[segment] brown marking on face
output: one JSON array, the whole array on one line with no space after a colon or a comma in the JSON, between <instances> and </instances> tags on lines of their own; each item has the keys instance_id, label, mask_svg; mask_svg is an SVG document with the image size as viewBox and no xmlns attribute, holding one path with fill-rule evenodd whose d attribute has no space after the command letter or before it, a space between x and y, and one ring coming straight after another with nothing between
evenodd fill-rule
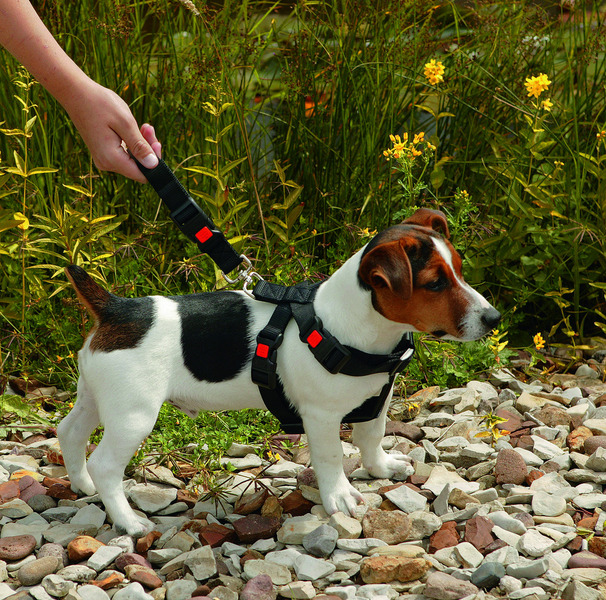
<instances>
[{"instance_id":1,"label":"brown marking on face","mask_svg":"<svg viewBox=\"0 0 606 600\"><path fill-rule=\"evenodd\" d=\"M407 218L403 223L408 224L417 225L429 228L441 234L445 238L449 238L449 229L445 214L441 211L423 208L417 210L414 214Z\"/></svg>"},{"instance_id":2,"label":"brown marking on face","mask_svg":"<svg viewBox=\"0 0 606 600\"><path fill-rule=\"evenodd\" d=\"M443 240L452 256L452 269L437 250L433 240L437 235L425 229L425 225L415 225L407 222L408 227L397 227L385 237L387 241L378 244L362 257L359 272L360 277L372 290L373 304L376 310L388 319L396 322L410 324L419 331L460 337L462 323L468 310L469 296L461 285L462 260L448 241Z\"/></svg>"}]
</instances>

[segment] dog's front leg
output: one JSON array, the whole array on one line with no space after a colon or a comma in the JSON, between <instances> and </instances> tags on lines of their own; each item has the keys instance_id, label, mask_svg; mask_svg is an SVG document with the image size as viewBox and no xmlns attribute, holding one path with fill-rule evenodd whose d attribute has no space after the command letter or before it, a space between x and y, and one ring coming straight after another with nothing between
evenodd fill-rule
<instances>
[{"instance_id":1,"label":"dog's front leg","mask_svg":"<svg viewBox=\"0 0 606 600\"><path fill-rule=\"evenodd\" d=\"M355 489L346 478L343 468L343 452L339 435L340 425L340 417L322 411L321 413L312 416L308 414L302 417L305 430L307 434L311 457L311 462L315 472L323 504L327 513L332 514L340 511L346 514L354 515L356 506L364 501L362 494Z\"/></svg>"},{"instance_id":2,"label":"dog's front leg","mask_svg":"<svg viewBox=\"0 0 606 600\"><path fill-rule=\"evenodd\" d=\"M389 455L382 449L381 442L385 432L386 417L392 395L391 391L380 414L375 420L355 424L353 428L352 442L360 449L363 465L371 476L378 478L393 478L404 479L413 473L414 469L411 465L411 459L405 455Z\"/></svg>"}]
</instances>

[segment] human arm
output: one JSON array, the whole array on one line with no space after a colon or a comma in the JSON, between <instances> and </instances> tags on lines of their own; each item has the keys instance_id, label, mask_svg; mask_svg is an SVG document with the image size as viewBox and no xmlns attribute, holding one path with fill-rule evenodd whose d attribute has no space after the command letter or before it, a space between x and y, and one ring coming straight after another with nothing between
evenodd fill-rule
<instances>
[{"instance_id":1,"label":"human arm","mask_svg":"<svg viewBox=\"0 0 606 600\"><path fill-rule=\"evenodd\" d=\"M28 0L0 0L0 42L45 88L65 109L91 152L95 164L99 169L117 172L137 181L146 182L144 177L122 147L123 141L134 156L149 169L157 165L156 154L160 155L160 145L151 126L143 126L141 132L128 106L118 95L89 78L62 49L41 20Z\"/></svg>"}]
</instances>

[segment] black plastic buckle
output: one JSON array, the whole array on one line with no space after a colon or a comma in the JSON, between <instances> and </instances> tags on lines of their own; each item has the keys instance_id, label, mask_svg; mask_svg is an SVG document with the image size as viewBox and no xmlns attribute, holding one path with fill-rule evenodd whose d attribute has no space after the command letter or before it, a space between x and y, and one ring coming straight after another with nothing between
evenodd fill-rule
<instances>
[{"instance_id":1,"label":"black plastic buckle","mask_svg":"<svg viewBox=\"0 0 606 600\"><path fill-rule=\"evenodd\" d=\"M283 333L274 334L269 331L263 330L257 335L256 342L257 342L251 366L251 377L253 382L259 386L270 389L275 389L277 380L276 370L277 366L277 350L283 340Z\"/></svg>"},{"instance_id":2,"label":"black plastic buckle","mask_svg":"<svg viewBox=\"0 0 606 600\"><path fill-rule=\"evenodd\" d=\"M170 213L170 217L183 233L192 241L198 244L202 250L206 252L217 244L221 238L216 235L220 233L213 228L213 224L199 206L192 200L191 200Z\"/></svg>"},{"instance_id":3,"label":"black plastic buckle","mask_svg":"<svg viewBox=\"0 0 606 600\"><path fill-rule=\"evenodd\" d=\"M315 315L310 325L305 332L300 331L300 339L307 344L311 351L324 368L333 374L339 373L345 365L350 359L351 355L350 351L343 346L329 333L324 331L322 321Z\"/></svg>"}]
</instances>

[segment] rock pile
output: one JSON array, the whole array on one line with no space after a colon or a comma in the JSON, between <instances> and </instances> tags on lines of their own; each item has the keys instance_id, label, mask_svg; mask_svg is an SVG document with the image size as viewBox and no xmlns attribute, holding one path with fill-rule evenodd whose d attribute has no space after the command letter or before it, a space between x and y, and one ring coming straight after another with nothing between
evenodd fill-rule
<instances>
[{"instance_id":1,"label":"rock pile","mask_svg":"<svg viewBox=\"0 0 606 600\"><path fill-rule=\"evenodd\" d=\"M69 489L56 440L33 437L23 443L0 441L0 600L204 600L344 599L391 600L462 599L591 600L606 599L606 495L606 387L591 368L573 376L561 376L551 384L520 382L506 370L495 373L489 382L472 381L464 388L447 390L425 389L416 396L423 408L413 422L390 421L382 445L389 453L406 453L413 458L415 471L405 482L371 479L360 465L356 447L343 441L346 473L367 500L353 517L339 513L330 516L322 509L304 438L292 457L271 463L259 457L254 447L234 444L223 461L234 468L217 497L197 497L164 467L147 464L143 475L125 482L128 497L135 508L156 524L145 538L133 539L114 531L97 496L79 498ZM507 420L498 424L503 437L477 437L488 432L479 418L490 412Z\"/></svg>"}]
</instances>

